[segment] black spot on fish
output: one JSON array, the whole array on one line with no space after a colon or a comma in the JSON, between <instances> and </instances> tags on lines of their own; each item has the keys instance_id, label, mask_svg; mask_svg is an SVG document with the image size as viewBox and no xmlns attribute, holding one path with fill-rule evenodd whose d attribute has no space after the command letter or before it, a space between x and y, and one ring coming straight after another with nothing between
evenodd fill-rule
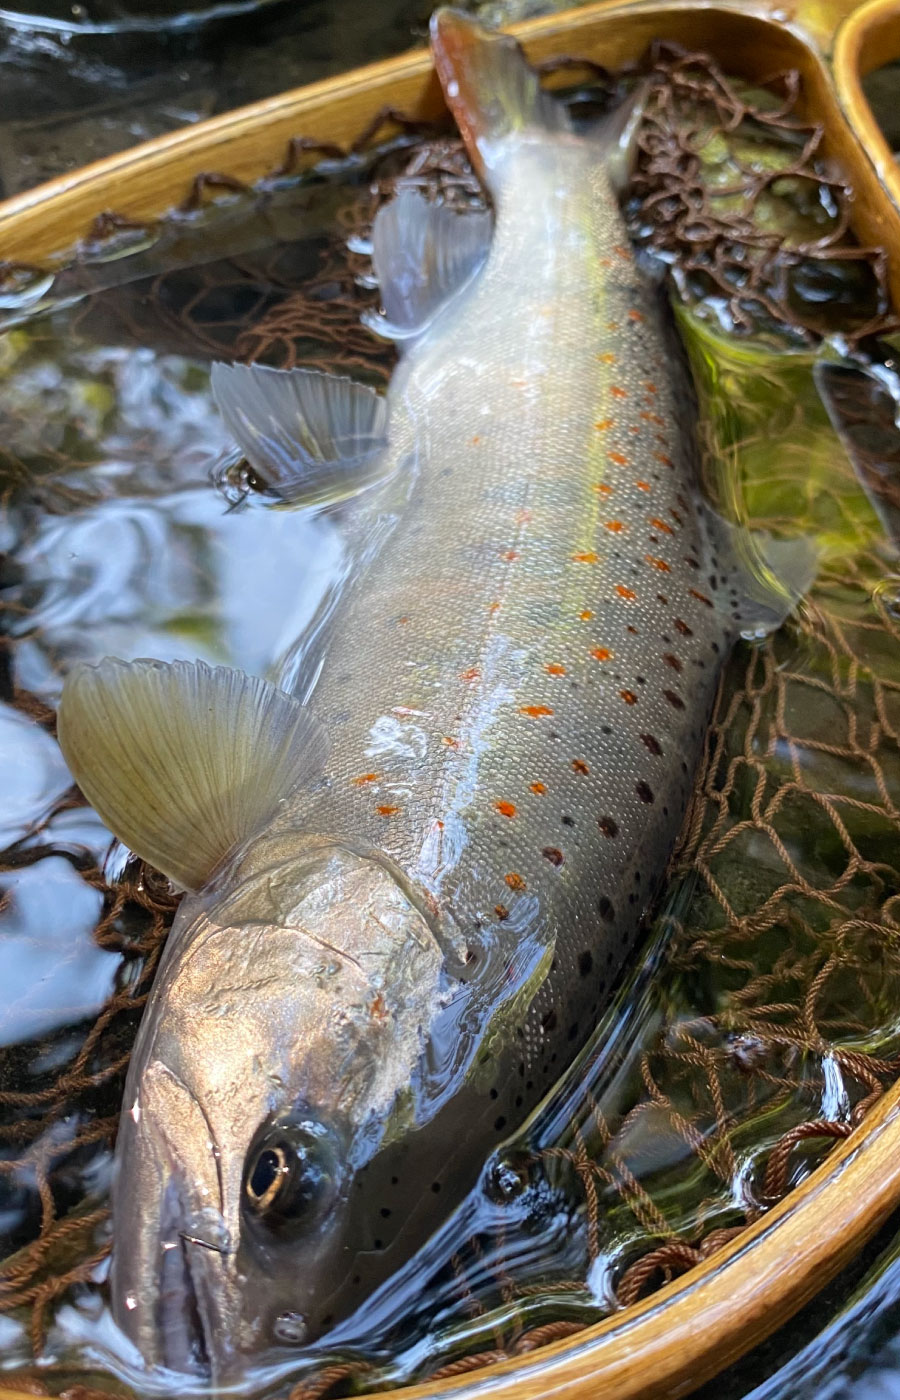
<instances>
[{"instance_id":1,"label":"black spot on fish","mask_svg":"<svg viewBox=\"0 0 900 1400\"><path fill-rule=\"evenodd\" d=\"M390 1208L382 1207L380 1211L381 1216L386 1219L390 1217L392 1213Z\"/></svg>"},{"instance_id":2,"label":"black spot on fish","mask_svg":"<svg viewBox=\"0 0 900 1400\"><path fill-rule=\"evenodd\" d=\"M492 1087L490 1090L489 1095L492 1100L496 1100L498 1097L498 1090Z\"/></svg>"},{"instance_id":3,"label":"black spot on fish","mask_svg":"<svg viewBox=\"0 0 900 1400\"><path fill-rule=\"evenodd\" d=\"M642 741L649 751L656 756L660 756L663 751L659 742L652 734L645 733L640 736Z\"/></svg>"},{"instance_id":4,"label":"black spot on fish","mask_svg":"<svg viewBox=\"0 0 900 1400\"><path fill-rule=\"evenodd\" d=\"M678 618L675 621L676 628L683 636L693 636L693 631L684 621Z\"/></svg>"},{"instance_id":5,"label":"black spot on fish","mask_svg":"<svg viewBox=\"0 0 900 1400\"><path fill-rule=\"evenodd\" d=\"M557 848L547 847L542 850L543 857L550 861L553 865L559 867L564 863L564 858L563 853Z\"/></svg>"},{"instance_id":6,"label":"black spot on fish","mask_svg":"<svg viewBox=\"0 0 900 1400\"><path fill-rule=\"evenodd\" d=\"M585 950L580 953L578 960L579 972L581 977L586 977L591 973L593 966L593 958L590 950Z\"/></svg>"},{"instance_id":7,"label":"black spot on fish","mask_svg":"<svg viewBox=\"0 0 900 1400\"><path fill-rule=\"evenodd\" d=\"M681 710L685 709L684 701L673 691L666 689L663 693L668 702L675 708Z\"/></svg>"},{"instance_id":8,"label":"black spot on fish","mask_svg":"<svg viewBox=\"0 0 900 1400\"><path fill-rule=\"evenodd\" d=\"M551 1032L556 1028L557 1022L557 1014L555 1008L551 1008L543 1017L541 1022L542 1028L547 1033Z\"/></svg>"},{"instance_id":9,"label":"black spot on fish","mask_svg":"<svg viewBox=\"0 0 900 1400\"><path fill-rule=\"evenodd\" d=\"M682 663L673 653L665 653L662 658L668 667L680 673L682 669Z\"/></svg>"},{"instance_id":10,"label":"black spot on fish","mask_svg":"<svg viewBox=\"0 0 900 1400\"><path fill-rule=\"evenodd\" d=\"M574 1022L569 1028L567 1037L570 1042L574 1042L577 1038L579 1030L578 1022Z\"/></svg>"},{"instance_id":11,"label":"black spot on fish","mask_svg":"<svg viewBox=\"0 0 900 1400\"><path fill-rule=\"evenodd\" d=\"M399 1184L399 1178L393 1175L391 1179L391 1184L395 1186Z\"/></svg>"},{"instance_id":12,"label":"black spot on fish","mask_svg":"<svg viewBox=\"0 0 900 1400\"><path fill-rule=\"evenodd\" d=\"M431 1184L431 1190L434 1194L438 1194L441 1190L441 1182L436 1181Z\"/></svg>"},{"instance_id":13,"label":"black spot on fish","mask_svg":"<svg viewBox=\"0 0 900 1400\"><path fill-rule=\"evenodd\" d=\"M600 818L598 824L602 834L608 838L614 838L618 833L618 826L614 819L610 816L605 816Z\"/></svg>"},{"instance_id":14,"label":"black spot on fish","mask_svg":"<svg viewBox=\"0 0 900 1400\"><path fill-rule=\"evenodd\" d=\"M575 823L574 818L569 815L564 814L561 817L562 824L569 827L574 827Z\"/></svg>"},{"instance_id":15,"label":"black spot on fish","mask_svg":"<svg viewBox=\"0 0 900 1400\"><path fill-rule=\"evenodd\" d=\"M383 1241L380 1239L375 1239L373 1242L373 1246L375 1250L381 1251L384 1247Z\"/></svg>"},{"instance_id":16,"label":"black spot on fish","mask_svg":"<svg viewBox=\"0 0 900 1400\"><path fill-rule=\"evenodd\" d=\"M654 803L654 797L652 790L647 783L643 781L639 781L636 785L635 789L640 799L646 803Z\"/></svg>"},{"instance_id":17,"label":"black spot on fish","mask_svg":"<svg viewBox=\"0 0 900 1400\"><path fill-rule=\"evenodd\" d=\"M608 897L602 896L598 902L598 912L604 921L610 923L614 921L615 917L615 909Z\"/></svg>"},{"instance_id":18,"label":"black spot on fish","mask_svg":"<svg viewBox=\"0 0 900 1400\"><path fill-rule=\"evenodd\" d=\"M499 1132L506 1126L506 1118L501 1114L495 1121L494 1126L495 1130Z\"/></svg>"},{"instance_id":19,"label":"black spot on fish","mask_svg":"<svg viewBox=\"0 0 900 1400\"><path fill-rule=\"evenodd\" d=\"M601 732L604 734L609 735L613 733L612 727L608 725L603 725L601 728Z\"/></svg>"}]
</instances>

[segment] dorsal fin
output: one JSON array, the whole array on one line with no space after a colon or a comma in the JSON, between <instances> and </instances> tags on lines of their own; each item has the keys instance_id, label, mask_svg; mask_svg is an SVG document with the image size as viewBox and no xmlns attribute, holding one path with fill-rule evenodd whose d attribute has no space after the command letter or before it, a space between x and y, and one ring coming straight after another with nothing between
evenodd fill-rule
<instances>
[{"instance_id":1,"label":"dorsal fin","mask_svg":"<svg viewBox=\"0 0 900 1400\"><path fill-rule=\"evenodd\" d=\"M328 749L321 725L297 701L265 681L236 670L194 662L123 661L107 658L96 666L80 666L66 679L59 710L58 738L73 777L106 825L130 848L186 890L200 889L233 850L264 828L284 798L303 781L319 775Z\"/></svg>"},{"instance_id":2,"label":"dorsal fin","mask_svg":"<svg viewBox=\"0 0 900 1400\"><path fill-rule=\"evenodd\" d=\"M260 479L286 499L307 505L331 503L355 494L388 474L392 467L387 458L387 408L385 399L370 388L347 378L304 369L280 370L258 364L227 364L217 361L210 372L213 397L227 427Z\"/></svg>"}]
</instances>

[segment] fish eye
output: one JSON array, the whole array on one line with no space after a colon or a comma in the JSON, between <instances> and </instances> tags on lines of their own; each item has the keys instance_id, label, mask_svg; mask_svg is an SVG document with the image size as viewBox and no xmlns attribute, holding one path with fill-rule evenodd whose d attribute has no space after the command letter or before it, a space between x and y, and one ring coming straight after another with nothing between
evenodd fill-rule
<instances>
[{"instance_id":1,"label":"fish eye","mask_svg":"<svg viewBox=\"0 0 900 1400\"><path fill-rule=\"evenodd\" d=\"M278 1122L264 1127L251 1146L246 1158L242 1189L243 1212L253 1229L270 1237L292 1236L310 1229L324 1217L337 1195L337 1158L327 1135L319 1124L306 1121L300 1123Z\"/></svg>"}]
</instances>

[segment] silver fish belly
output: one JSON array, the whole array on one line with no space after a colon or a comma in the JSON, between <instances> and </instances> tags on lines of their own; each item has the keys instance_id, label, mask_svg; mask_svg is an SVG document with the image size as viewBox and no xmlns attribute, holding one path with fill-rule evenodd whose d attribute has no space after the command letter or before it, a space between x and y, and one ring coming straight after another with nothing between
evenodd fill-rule
<instances>
[{"instance_id":1,"label":"silver fish belly","mask_svg":"<svg viewBox=\"0 0 900 1400\"><path fill-rule=\"evenodd\" d=\"M113 1301L116 1317L149 1362L233 1379L266 1347L310 1341L342 1322L341 1339L370 1340L402 1312L402 1296L386 1307L384 1286L474 1186L489 1151L520 1125L593 1031L660 881L685 811L722 663L747 616L739 585L698 497L690 402L672 365L658 300L638 275L597 141L576 135L512 45L448 11L434 21L435 56L452 106L493 195L496 219L485 258L479 231L407 197L374 233L388 304L410 320L408 344L385 401L344 381L237 366L218 373L226 417L261 476L297 480L297 498L360 495L391 528L345 589L319 647L305 704L232 672L112 661L73 676L62 702L60 739L76 778L115 832L187 889L133 1054L117 1151Z\"/></svg>"}]
</instances>

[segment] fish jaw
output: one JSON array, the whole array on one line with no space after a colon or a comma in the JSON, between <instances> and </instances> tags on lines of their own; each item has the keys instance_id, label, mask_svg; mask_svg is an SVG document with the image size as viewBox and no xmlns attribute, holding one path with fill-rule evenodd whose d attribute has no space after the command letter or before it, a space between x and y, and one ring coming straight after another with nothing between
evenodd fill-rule
<instances>
[{"instance_id":1,"label":"fish jaw","mask_svg":"<svg viewBox=\"0 0 900 1400\"><path fill-rule=\"evenodd\" d=\"M350 1190L356 1173L409 1112L410 1084L427 1043L431 1022L444 1003L444 955L424 918L383 862L325 842L305 842L295 837L278 844L293 848L292 859L272 863L272 843L247 851L229 883L183 905L141 1027L127 1082L117 1146L113 1203L114 1249L111 1279L113 1316L149 1367L210 1375L215 1384L235 1383L266 1349L311 1340L326 1328L324 1303L350 1268L355 1252L347 1238ZM299 1189L300 1218L262 1208L280 1174Z\"/></svg>"},{"instance_id":2,"label":"fish jaw","mask_svg":"<svg viewBox=\"0 0 900 1400\"><path fill-rule=\"evenodd\" d=\"M235 1292L224 1285L227 1272L233 1271L233 1244L224 1219L218 1148L199 1102L178 1076L163 1063L155 1059L139 1074L139 1087L128 1086L117 1148L117 1171L112 1198L117 1237L111 1272L111 1291L115 1320L149 1366L202 1374L209 1368L211 1339L230 1349L235 1319L221 1303Z\"/></svg>"}]
</instances>

